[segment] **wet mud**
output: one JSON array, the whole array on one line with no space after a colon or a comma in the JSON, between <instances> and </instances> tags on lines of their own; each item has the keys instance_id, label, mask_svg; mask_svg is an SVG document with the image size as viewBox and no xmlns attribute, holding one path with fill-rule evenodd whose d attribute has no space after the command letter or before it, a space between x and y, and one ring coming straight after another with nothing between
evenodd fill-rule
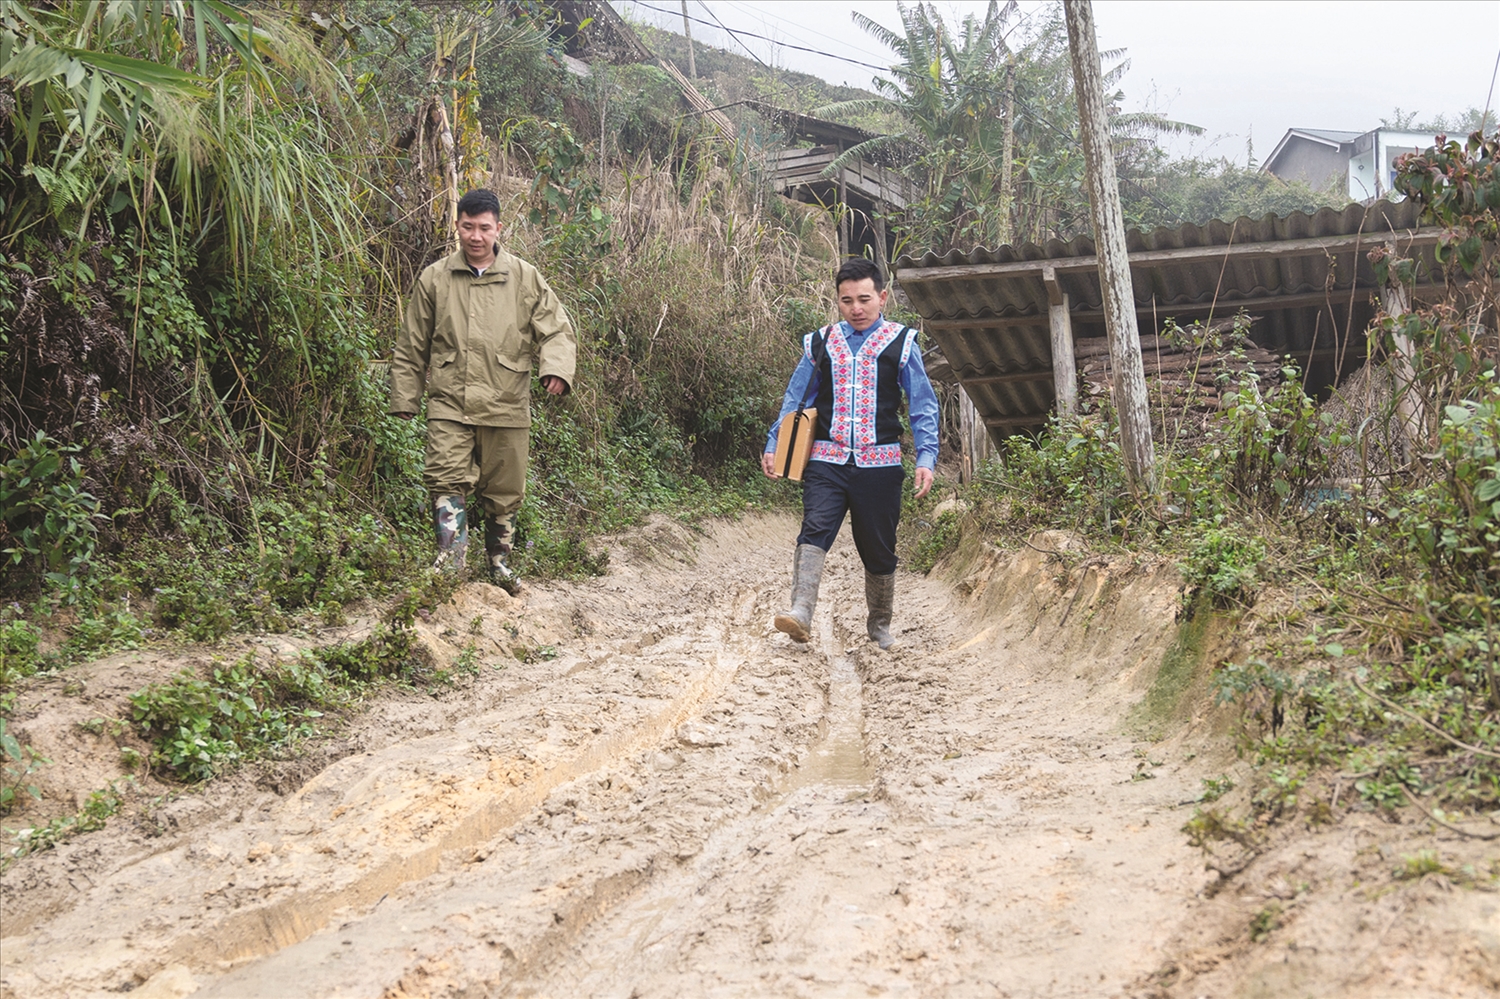
<instances>
[{"instance_id":1,"label":"wet mud","mask_svg":"<svg viewBox=\"0 0 1500 999\"><path fill-rule=\"evenodd\" d=\"M582 583L537 585L518 600L472 585L423 627L433 656L456 656L462 636L477 635L481 676L441 701L377 704L342 741L343 752L285 793L203 794L190 823L148 842L115 826L18 864L4 875L6 925L0 929L0 994L7 996L397 997L604 996L1237 996L1301 994L1374 995L1394 973L1410 995L1483 995L1500 943L1494 895L1403 885L1368 903L1373 930L1354 929L1277 972L1272 957L1295 954L1297 912L1323 905L1333 926L1350 910L1341 870L1360 861L1359 822L1309 852L1295 872L1276 850L1227 882L1180 832L1204 777L1237 766L1216 716L1205 706L1144 726L1138 710L1176 633L1177 581L1170 567L1059 566L1044 541L1022 554L990 552L927 578L903 574L897 590L897 647L883 653L865 639L862 570L847 542L831 552L811 644L800 647L769 626L789 583L794 522L767 516L698 533L661 521L616 542L608 576ZM1248 940L1246 920L1265 908L1264 885L1287 893L1285 929L1268 942ZM1452 947L1382 971L1354 943L1411 949L1441 935ZM556 660L522 663L506 651L517 641L555 645Z\"/></svg>"}]
</instances>

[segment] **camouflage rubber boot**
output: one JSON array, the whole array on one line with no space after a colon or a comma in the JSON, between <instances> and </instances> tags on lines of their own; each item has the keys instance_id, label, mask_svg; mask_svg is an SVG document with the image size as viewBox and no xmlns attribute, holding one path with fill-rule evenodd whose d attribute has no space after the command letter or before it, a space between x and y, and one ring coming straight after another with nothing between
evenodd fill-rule
<instances>
[{"instance_id":1,"label":"camouflage rubber boot","mask_svg":"<svg viewBox=\"0 0 1500 999\"><path fill-rule=\"evenodd\" d=\"M462 576L465 565L468 540L466 504L465 497L458 494L437 496L433 502L433 520L437 550L437 557L433 565L434 569Z\"/></svg>"},{"instance_id":2,"label":"camouflage rubber boot","mask_svg":"<svg viewBox=\"0 0 1500 999\"><path fill-rule=\"evenodd\" d=\"M895 640L890 631L890 626L893 614L893 602L895 583L895 574L883 575L876 575L866 571L865 584L868 614L867 623L867 632L871 640L877 643L880 649L885 650L891 647Z\"/></svg>"},{"instance_id":3,"label":"camouflage rubber boot","mask_svg":"<svg viewBox=\"0 0 1500 999\"><path fill-rule=\"evenodd\" d=\"M487 517L485 523L485 544L489 577L489 581L513 596L520 594L521 586L519 578L507 564L507 559L512 550L511 540L512 534L510 518Z\"/></svg>"},{"instance_id":4,"label":"camouflage rubber boot","mask_svg":"<svg viewBox=\"0 0 1500 999\"><path fill-rule=\"evenodd\" d=\"M797 546L794 556L794 567L790 610L777 614L774 620L774 628L789 635L795 642L808 643L810 636L811 620L816 603L826 555L824 550L815 545L804 544Z\"/></svg>"}]
</instances>

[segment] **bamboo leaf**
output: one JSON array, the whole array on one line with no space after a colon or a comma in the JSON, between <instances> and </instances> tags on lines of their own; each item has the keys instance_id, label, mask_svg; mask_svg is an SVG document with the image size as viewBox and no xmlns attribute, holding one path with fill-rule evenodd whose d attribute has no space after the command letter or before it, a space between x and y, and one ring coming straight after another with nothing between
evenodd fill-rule
<instances>
[{"instance_id":1,"label":"bamboo leaf","mask_svg":"<svg viewBox=\"0 0 1500 999\"><path fill-rule=\"evenodd\" d=\"M45 79L33 84L33 95L31 112L28 119L27 126L28 159L34 154L42 118L46 108L48 92L50 88Z\"/></svg>"},{"instance_id":2,"label":"bamboo leaf","mask_svg":"<svg viewBox=\"0 0 1500 999\"><path fill-rule=\"evenodd\" d=\"M33 42L15 52L7 63L0 67L0 74L12 78L16 86L28 86L61 74L69 68L71 61L65 53L53 47Z\"/></svg>"},{"instance_id":3,"label":"bamboo leaf","mask_svg":"<svg viewBox=\"0 0 1500 999\"><path fill-rule=\"evenodd\" d=\"M99 109L104 87L104 76L100 73L94 73L91 77L87 100L84 110L82 121L82 133L85 144L89 141Z\"/></svg>"},{"instance_id":4,"label":"bamboo leaf","mask_svg":"<svg viewBox=\"0 0 1500 999\"><path fill-rule=\"evenodd\" d=\"M197 57L196 68L199 74L206 74L208 65L206 26L204 17L205 13L201 0L193 0L192 13L194 24Z\"/></svg>"},{"instance_id":5,"label":"bamboo leaf","mask_svg":"<svg viewBox=\"0 0 1500 999\"><path fill-rule=\"evenodd\" d=\"M59 50L96 68L117 77L155 89L160 89L186 96L207 96L207 91L198 86L207 81L201 76L173 67L145 60L96 51L60 47Z\"/></svg>"},{"instance_id":6,"label":"bamboo leaf","mask_svg":"<svg viewBox=\"0 0 1500 999\"><path fill-rule=\"evenodd\" d=\"M122 142L122 157L128 159L133 149L138 127L144 94L143 90L138 84L134 90L134 96L124 126L124 136Z\"/></svg>"}]
</instances>

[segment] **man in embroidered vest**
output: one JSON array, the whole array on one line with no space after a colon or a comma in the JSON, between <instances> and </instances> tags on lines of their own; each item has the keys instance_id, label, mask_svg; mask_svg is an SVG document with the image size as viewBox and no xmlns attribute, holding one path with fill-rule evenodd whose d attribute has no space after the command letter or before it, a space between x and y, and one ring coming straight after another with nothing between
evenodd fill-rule
<instances>
[{"instance_id":1,"label":"man in embroidered vest","mask_svg":"<svg viewBox=\"0 0 1500 999\"><path fill-rule=\"evenodd\" d=\"M462 572L467 544L467 495L477 491L485 513L485 545L490 581L515 595L520 583L505 561L512 548L513 521L523 497L529 454L531 374L535 356L542 386L553 397L570 392L575 369L576 339L565 309L537 268L500 247L500 204L492 191L479 190L466 193L456 206L459 250L426 268L416 282L392 360L389 413L406 420L414 417L425 389L427 396L427 441L424 481L429 493L438 550L437 567Z\"/></svg>"},{"instance_id":2,"label":"man in embroidered vest","mask_svg":"<svg viewBox=\"0 0 1500 999\"><path fill-rule=\"evenodd\" d=\"M884 650L895 642L890 632L897 561L895 545L905 473L902 465L900 408L901 392L905 392L916 451L915 491L919 498L931 489L938 452L938 404L921 359L915 330L883 318L888 293L880 268L864 258L846 260L835 276L841 322L805 336L803 356L788 385L777 423L772 427L761 463L765 474L775 478L774 449L780 421L800 406L812 384L818 414L810 458L804 476L804 516L795 551L790 610L776 615L773 625L799 643L807 642L826 556L848 512L855 545L866 570L867 635Z\"/></svg>"}]
</instances>

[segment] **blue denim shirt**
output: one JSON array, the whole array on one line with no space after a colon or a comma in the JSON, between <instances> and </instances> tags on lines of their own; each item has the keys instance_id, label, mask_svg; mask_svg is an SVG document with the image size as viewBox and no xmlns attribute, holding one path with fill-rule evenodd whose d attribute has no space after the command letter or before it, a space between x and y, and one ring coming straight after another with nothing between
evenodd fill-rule
<instances>
[{"instance_id":1,"label":"blue denim shirt","mask_svg":"<svg viewBox=\"0 0 1500 999\"><path fill-rule=\"evenodd\" d=\"M900 368L899 385L907 396L909 416L916 452L916 467L934 469L939 451L938 416L939 412L938 401L923 364L920 349L912 349L906 364ZM799 407L805 395L815 398L816 392L807 393L809 383L817 374L810 360L804 355L793 373L786 389L778 418L770 429L765 450L774 453L777 433L782 418ZM883 315L863 331L855 331L848 322L840 322L839 327L852 353L858 353L869 331L885 321Z\"/></svg>"}]
</instances>

